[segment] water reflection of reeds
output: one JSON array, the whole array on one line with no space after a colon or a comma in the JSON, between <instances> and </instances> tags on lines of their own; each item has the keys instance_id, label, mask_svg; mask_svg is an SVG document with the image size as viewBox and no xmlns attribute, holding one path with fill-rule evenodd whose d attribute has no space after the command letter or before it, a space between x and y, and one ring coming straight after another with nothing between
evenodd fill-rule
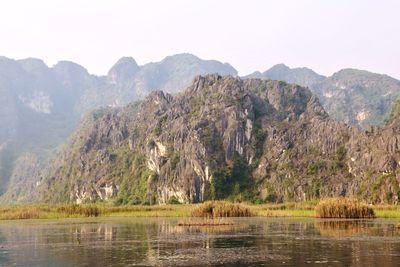
<instances>
[{"instance_id":1,"label":"water reflection of reeds","mask_svg":"<svg viewBox=\"0 0 400 267\"><path fill-rule=\"evenodd\" d=\"M371 232L371 223L367 221L355 220L331 220L327 221L318 221L314 224L319 231L322 236L333 237L347 237L356 235L365 234Z\"/></svg>"},{"instance_id":2,"label":"water reflection of reeds","mask_svg":"<svg viewBox=\"0 0 400 267\"><path fill-rule=\"evenodd\" d=\"M190 218L180 220L175 224L168 223L160 224L160 233L165 234L179 234L202 233L219 233L236 232L244 229L244 224L235 224L233 221L226 218Z\"/></svg>"},{"instance_id":3,"label":"water reflection of reeds","mask_svg":"<svg viewBox=\"0 0 400 267\"><path fill-rule=\"evenodd\" d=\"M378 236L389 237L400 236L400 231L397 230L395 224L384 224L368 220L329 220L325 221L318 221L315 223L316 229L320 232L321 236L332 237L338 238L339 237L366 236L364 235L373 236Z\"/></svg>"},{"instance_id":4,"label":"water reflection of reeds","mask_svg":"<svg viewBox=\"0 0 400 267\"><path fill-rule=\"evenodd\" d=\"M226 218L216 218L210 217L212 218L190 218L182 220L178 222L178 226L185 226L189 227L198 226L205 226L203 227L210 226L222 226L233 225L234 223Z\"/></svg>"}]
</instances>

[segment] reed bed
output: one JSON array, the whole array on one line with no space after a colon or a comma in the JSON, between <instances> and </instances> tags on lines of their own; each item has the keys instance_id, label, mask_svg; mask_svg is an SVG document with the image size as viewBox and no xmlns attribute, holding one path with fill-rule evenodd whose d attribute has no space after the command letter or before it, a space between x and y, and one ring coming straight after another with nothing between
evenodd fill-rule
<instances>
[{"instance_id":1,"label":"reed bed","mask_svg":"<svg viewBox=\"0 0 400 267\"><path fill-rule=\"evenodd\" d=\"M48 204L16 205L0 207L0 220L31 219L46 219L69 218L89 217L108 216L135 217L187 217L190 213L190 205L156 205L152 206L134 205L127 205L115 206L108 203L86 204L74 204Z\"/></svg>"},{"instance_id":2,"label":"reed bed","mask_svg":"<svg viewBox=\"0 0 400 267\"><path fill-rule=\"evenodd\" d=\"M41 219L56 218L79 217L96 217L101 215L101 211L100 207L92 204L88 205L66 204L62 205L54 205L54 206L45 204L47 205L39 205L17 206L4 207L0 208L0 220L30 219Z\"/></svg>"},{"instance_id":3,"label":"reed bed","mask_svg":"<svg viewBox=\"0 0 400 267\"><path fill-rule=\"evenodd\" d=\"M176 205L155 205L151 206L141 205L124 205L116 206L104 205L102 207L105 213L111 213L132 212L140 212L161 211L172 211L176 209Z\"/></svg>"},{"instance_id":4,"label":"reed bed","mask_svg":"<svg viewBox=\"0 0 400 267\"><path fill-rule=\"evenodd\" d=\"M225 202L226 201L209 201L204 203L197 205L192 209L191 214L192 217L204 217L208 218L225 217L247 217L254 216L253 211L248 207L241 204Z\"/></svg>"},{"instance_id":5,"label":"reed bed","mask_svg":"<svg viewBox=\"0 0 400 267\"><path fill-rule=\"evenodd\" d=\"M37 208L26 207L19 209L15 209L9 208L0 210L0 219L3 220L9 219L10 220L30 219L36 219L40 218L41 214L40 210Z\"/></svg>"},{"instance_id":6,"label":"reed bed","mask_svg":"<svg viewBox=\"0 0 400 267\"><path fill-rule=\"evenodd\" d=\"M82 215L86 217L96 217L100 215L102 211L100 207L93 204L86 205L70 204L68 205L63 205L61 206L56 208L57 213L65 214L70 216L77 215Z\"/></svg>"},{"instance_id":7,"label":"reed bed","mask_svg":"<svg viewBox=\"0 0 400 267\"><path fill-rule=\"evenodd\" d=\"M74 215L82 215L88 217L106 216L110 216L118 214L131 214L135 215L146 214L153 214L158 212L163 213L172 212L177 209L176 205L155 205L151 206L141 205L126 205L116 206L108 204L66 204L57 207L56 212L73 216Z\"/></svg>"},{"instance_id":8,"label":"reed bed","mask_svg":"<svg viewBox=\"0 0 400 267\"><path fill-rule=\"evenodd\" d=\"M315 207L316 217L323 218L339 218L350 219L371 218L375 218L375 214L373 208L355 199L347 198L332 198L323 200Z\"/></svg>"},{"instance_id":9,"label":"reed bed","mask_svg":"<svg viewBox=\"0 0 400 267\"><path fill-rule=\"evenodd\" d=\"M202 204L158 205L124 205L116 206L111 203L81 204L41 204L0 206L0 220L33 219L48 219L69 218L92 217L173 217L200 217L207 218L257 216L276 217L309 217L332 218L374 218L375 216L381 218L400 218L400 205L380 205L376 206L366 205L354 200L350 200L342 198L324 200L319 203L310 201L297 203L267 204L254 205L236 204L222 201L206 202Z\"/></svg>"}]
</instances>

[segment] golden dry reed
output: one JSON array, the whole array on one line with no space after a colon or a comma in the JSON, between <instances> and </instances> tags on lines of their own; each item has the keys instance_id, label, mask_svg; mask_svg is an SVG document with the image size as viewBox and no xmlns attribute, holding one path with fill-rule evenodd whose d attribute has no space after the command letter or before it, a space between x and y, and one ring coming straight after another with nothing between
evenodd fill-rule
<instances>
[{"instance_id":1,"label":"golden dry reed","mask_svg":"<svg viewBox=\"0 0 400 267\"><path fill-rule=\"evenodd\" d=\"M96 217L100 215L101 211L99 207L93 204L86 205L70 204L66 204L68 205L63 205L57 208L57 212L60 213L70 215L82 215L88 217Z\"/></svg>"},{"instance_id":2,"label":"golden dry reed","mask_svg":"<svg viewBox=\"0 0 400 267\"><path fill-rule=\"evenodd\" d=\"M18 209L14 209L6 208L0 209L0 219L18 220L21 219L36 219L40 218L40 214L41 214L39 209L35 207L25 207Z\"/></svg>"},{"instance_id":3,"label":"golden dry reed","mask_svg":"<svg viewBox=\"0 0 400 267\"><path fill-rule=\"evenodd\" d=\"M254 216L254 213L247 207L241 204L225 202L226 201L210 201L197 205L191 211L191 217L207 217L211 218L222 217L247 217Z\"/></svg>"},{"instance_id":4,"label":"golden dry reed","mask_svg":"<svg viewBox=\"0 0 400 267\"><path fill-rule=\"evenodd\" d=\"M316 216L320 218L341 218L348 219L371 218L375 218L375 214L373 208L355 199L347 198L331 198L327 199L321 201L315 208Z\"/></svg>"}]
</instances>

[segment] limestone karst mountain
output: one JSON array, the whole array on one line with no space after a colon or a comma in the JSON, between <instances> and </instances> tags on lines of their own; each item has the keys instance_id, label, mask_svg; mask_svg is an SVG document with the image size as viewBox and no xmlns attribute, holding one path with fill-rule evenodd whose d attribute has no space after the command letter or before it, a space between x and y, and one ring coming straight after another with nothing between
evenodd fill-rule
<instances>
[{"instance_id":1,"label":"limestone karst mountain","mask_svg":"<svg viewBox=\"0 0 400 267\"><path fill-rule=\"evenodd\" d=\"M67 138L76 128L84 115L93 111L96 116L116 112L113 108L122 107L134 101L143 99L154 91L162 90L167 93L180 95L181 90L188 86L196 75L215 73L237 76L237 71L229 65L212 60L203 60L189 54L181 54L170 56L161 61L140 66L133 58L123 57L112 67L106 76L91 75L81 66L72 62L62 61L52 67L48 67L39 59L12 60L4 57L0 58L0 193L2 201L18 201L26 199L28 186L34 186L35 180L31 178L38 174L47 161ZM390 114L390 108L400 93L400 82L388 76L352 69L341 70L330 77L324 77L307 68L291 69L281 63L263 73L254 73L244 78L256 78L280 80L308 87L319 100L332 119L368 129L368 125L383 125L386 119L391 125L396 113ZM366 134L362 129L350 131L359 131L359 135ZM186 196L186 200L202 199L198 197L193 198ZM389 130L382 130L386 135ZM83 122L82 127L88 126Z\"/></svg>"},{"instance_id":2,"label":"limestone karst mountain","mask_svg":"<svg viewBox=\"0 0 400 267\"><path fill-rule=\"evenodd\" d=\"M175 96L159 91L151 93L143 102L131 104L125 107L96 111L89 115L74 134L65 147L36 178L30 199L51 202L79 202L113 198L120 203L164 203L173 198L183 202L198 202L208 199L229 198L253 201L260 200L280 201L285 200L304 200L330 196L356 196L371 202L397 202L400 193L398 172L400 159L400 125L395 122L382 128L374 127L367 131L332 120L314 95L307 88L279 81L252 79L243 80L229 76L209 75L204 77L197 77L185 91Z\"/></svg>"},{"instance_id":3,"label":"limestone karst mountain","mask_svg":"<svg viewBox=\"0 0 400 267\"><path fill-rule=\"evenodd\" d=\"M21 159L28 158L36 162L33 166L40 166L57 147L64 142L78 124L83 114L100 107L121 106L144 97L152 91L161 89L172 92L177 89L187 87L195 75L211 73L215 73L237 75L236 70L229 65L212 60L202 60L190 54L181 54L165 58L160 62L138 66L133 58L122 58L111 68L107 76L97 76L89 74L84 68L77 64L66 61L59 62L53 67L46 66L42 60L32 58L21 60L14 60L3 57L0 60L0 195L6 192L8 188L15 188L15 183L20 183L21 174L19 166L25 162ZM10 197L15 193L9 192Z\"/></svg>"}]
</instances>

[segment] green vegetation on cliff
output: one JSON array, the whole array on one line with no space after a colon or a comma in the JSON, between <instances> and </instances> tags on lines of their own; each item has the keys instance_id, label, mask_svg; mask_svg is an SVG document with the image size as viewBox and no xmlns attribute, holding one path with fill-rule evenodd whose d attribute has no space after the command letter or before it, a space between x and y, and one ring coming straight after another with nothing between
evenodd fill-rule
<instances>
[{"instance_id":1,"label":"green vegetation on cliff","mask_svg":"<svg viewBox=\"0 0 400 267\"><path fill-rule=\"evenodd\" d=\"M394 121L399 119L400 117L400 99L393 104L391 111L389 115L385 121L386 124L390 124L394 122Z\"/></svg>"}]
</instances>

